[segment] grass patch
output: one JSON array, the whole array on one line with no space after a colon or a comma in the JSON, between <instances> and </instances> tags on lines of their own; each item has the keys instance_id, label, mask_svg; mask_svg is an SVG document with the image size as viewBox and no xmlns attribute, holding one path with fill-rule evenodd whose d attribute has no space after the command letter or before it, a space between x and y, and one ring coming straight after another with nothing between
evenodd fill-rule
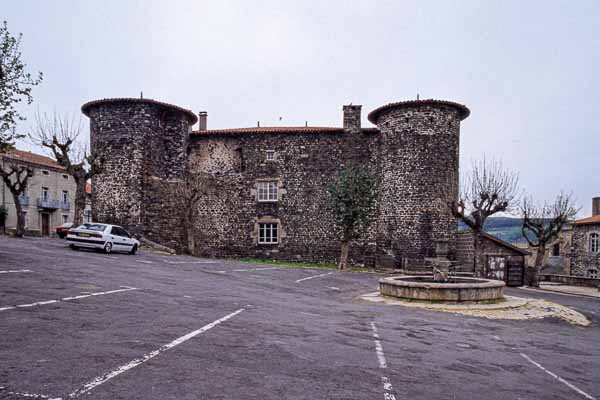
<instances>
[{"instance_id":1,"label":"grass patch","mask_svg":"<svg viewBox=\"0 0 600 400\"><path fill-rule=\"evenodd\" d=\"M239 259L229 259L228 261L247 263L258 264L266 264L279 266L283 267L300 268L314 269L333 270L337 270L338 266L335 264L307 263L307 262L284 261L271 259L249 258L241 258ZM383 272L374 270L362 267L350 267L348 271L351 272L375 273L380 274L386 274Z\"/></svg>"}]
</instances>

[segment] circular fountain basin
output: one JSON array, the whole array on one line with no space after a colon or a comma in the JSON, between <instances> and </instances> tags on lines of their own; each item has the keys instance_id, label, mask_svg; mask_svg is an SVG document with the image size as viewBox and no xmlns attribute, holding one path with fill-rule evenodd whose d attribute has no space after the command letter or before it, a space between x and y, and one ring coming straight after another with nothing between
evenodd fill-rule
<instances>
[{"instance_id":1,"label":"circular fountain basin","mask_svg":"<svg viewBox=\"0 0 600 400\"><path fill-rule=\"evenodd\" d=\"M470 302L496 300L503 298L503 292L505 285L504 281L475 278L451 278L446 282L435 282L432 277L414 276L385 277L379 281L380 287L380 293L383 295L405 299L432 301L463 302Z\"/></svg>"}]
</instances>

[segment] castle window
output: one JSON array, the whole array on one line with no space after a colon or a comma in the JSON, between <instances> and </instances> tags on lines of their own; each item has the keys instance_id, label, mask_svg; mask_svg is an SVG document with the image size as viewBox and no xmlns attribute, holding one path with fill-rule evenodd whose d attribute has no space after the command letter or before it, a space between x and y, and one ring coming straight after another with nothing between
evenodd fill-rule
<instances>
[{"instance_id":1,"label":"castle window","mask_svg":"<svg viewBox=\"0 0 600 400\"><path fill-rule=\"evenodd\" d=\"M587 272L587 276L590 278L598 278L598 271L595 269L589 269Z\"/></svg>"},{"instance_id":2,"label":"castle window","mask_svg":"<svg viewBox=\"0 0 600 400\"><path fill-rule=\"evenodd\" d=\"M589 251L593 253L598 253L600 249L600 234L596 233L591 233L589 236Z\"/></svg>"},{"instance_id":3,"label":"castle window","mask_svg":"<svg viewBox=\"0 0 600 400\"><path fill-rule=\"evenodd\" d=\"M259 223L259 235L258 244L278 244L278 223Z\"/></svg>"},{"instance_id":4,"label":"castle window","mask_svg":"<svg viewBox=\"0 0 600 400\"><path fill-rule=\"evenodd\" d=\"M259 181L257 187L257 192L258 196L257 197L259 202L276 202L278 199L278 181Z\"/></svg>"},{"instance_id":5,"label":"castle window","mask_svg":"<svg viewBox=\"0 0 600 400\"><path fill-rule=\"evenodd\" d=\"M266 160L269 161L274 161L275 159L275 151L273 150L267 150L266 153Z\"/></svg>"}]
</instances>

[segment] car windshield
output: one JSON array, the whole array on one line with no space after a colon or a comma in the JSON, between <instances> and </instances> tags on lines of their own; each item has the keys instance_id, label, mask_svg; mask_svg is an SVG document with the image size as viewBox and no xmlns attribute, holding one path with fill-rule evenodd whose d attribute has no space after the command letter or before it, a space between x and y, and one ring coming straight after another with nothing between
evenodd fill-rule
<instances>
[{"instance_id":1,"label":"car windshield","mask_svg":"<svg viewBox=\"0 0 600 400\"><path fill-rule=\"evenodd\" d=\"M103 224L90 224L86 223L86 224L81 225L77 228L79 229L83 229L95 231L103 231L105 230L107 226Z\"/></svg>"}]
</instances>

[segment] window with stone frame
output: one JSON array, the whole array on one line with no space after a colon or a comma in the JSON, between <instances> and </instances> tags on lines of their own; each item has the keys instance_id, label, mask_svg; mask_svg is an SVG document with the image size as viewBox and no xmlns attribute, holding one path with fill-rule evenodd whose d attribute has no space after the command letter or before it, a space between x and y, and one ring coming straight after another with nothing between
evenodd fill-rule
<instances>
[{"instance_id":1,"label":"window with stone frame","mask_svg":"<svg viewBox=\"0 0 600 400\"><path fill-rule=\"evenodd\" d=\"M269 161L274 161L275 159L275 151L273 150L267 150L266 153L266 160Z\"/></svg>"},{"instance_id":2,"label":"window with stone frame","mask_svg":"<svg viewBox=\"0 0 600 400\"><path fill-rule=\"evenodd\" d=\"M592 253L598 253L600 250L600 234L594 232L589 235L589 251Z\"/></svg>"},{"instance_id":3,"label":"window with stone frame","mask_svg":"<svg viewBox=\"0 0 600 400\"><path fill-rule=\"evenodd\" d=\"M598 271L595 269L589 269L587 272L587 276L590 278L598 278Z\"/></svg>"},{"instance_id":4,"label":"window with stone frame","mask_svg":"<svg viewBox=\"0 0 600 400\"><path fill-rule=\"evenodd\" d=\"M258 244L278 244L278 223L259 223L259 231Z\"/></svg>"},{"instance_id":5,"label":"window with stone frame","mask_svg":"<svg viewBox=\"0 0 600 400\"><path fill-rule=\"evenodd\" d=\"M260 202L278 202L278 182L275 180L272 181L259 181L257 184L257 200Z\"/></svg>"}]
</instances>

